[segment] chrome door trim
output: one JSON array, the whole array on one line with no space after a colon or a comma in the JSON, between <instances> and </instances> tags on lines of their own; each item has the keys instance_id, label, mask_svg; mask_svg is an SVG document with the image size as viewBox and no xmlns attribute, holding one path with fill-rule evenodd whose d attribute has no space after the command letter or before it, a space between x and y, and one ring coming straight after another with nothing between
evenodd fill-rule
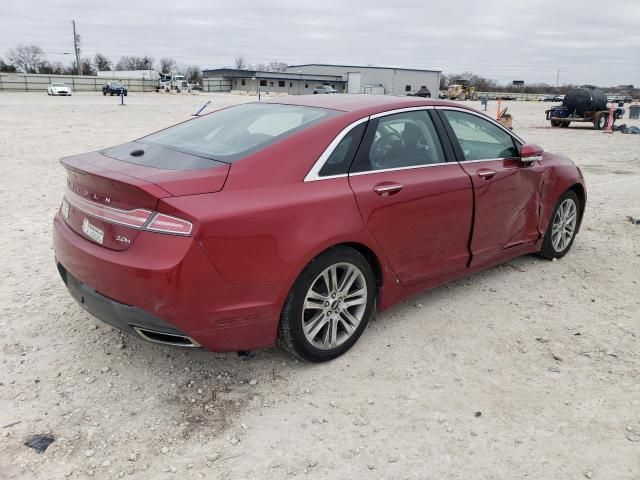
<instances>
[{"instance_id":1,"label":"chrome door trim","mask_svg":"<svg viewBox=\"0 0 640 480\"><path fill-rule=\"evenodd\" d=\"M414 169L428 168L431 167L450 165L455 165L460 166L459 162L441 162L439 163L427 164L402 167L398 167L385 169L375 170L369 170L361 172L355 172L349 173L349 176L358 176L372 174L399 171Z\"/></svg>"},{"instance_id":2,"label":"chrome door trim","mask_svg":"<svg viewBox=\"0 0 640 480\"><path fill-rule=\"evenodd\" d=\"M475 163L484 162L497 161L514 160L521 161L519 157L503 157L501 158L480 159L474 160L465 160L458 162L463 166L464 164Z\"/></svg>"}]
</instances>

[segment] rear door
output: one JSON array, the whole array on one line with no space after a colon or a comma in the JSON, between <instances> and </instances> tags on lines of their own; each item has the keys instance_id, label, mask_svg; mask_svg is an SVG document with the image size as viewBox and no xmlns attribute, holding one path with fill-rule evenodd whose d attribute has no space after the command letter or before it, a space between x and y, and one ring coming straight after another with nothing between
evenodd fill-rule
<instances>
[{"instance_id":1,"label":"rear door","mask_svg":"<svg viewBox=\"0 0 640 480\"><path fill-rule=\"evenodd\" d=\"M438 111L447 128L461 165L472 179L475 195L475 209L473 233L471 244L472 266L490 262L492 258L509 248L536 241L539 237L538 226L538 207L542 181L543 168L538 164L523 163L519 157L519 143L513 136L481 114L472 113L461 109L441 108Z\"/></svg>"},{"instance_id":2,"label":"rear door","mask_svg":"<svg viewBox=\"0 0 640 480\"><path fill-rule=\"evenodd\" d=\"M437 132L428 110L411 109L396 113L372 116L348 178L363 219L383 249L392 267L402 283L409 284L465 268L469 259L468 245L472 223L473 194L470 179L457 162L448 162Z\"/></svg>"}]
</instances>

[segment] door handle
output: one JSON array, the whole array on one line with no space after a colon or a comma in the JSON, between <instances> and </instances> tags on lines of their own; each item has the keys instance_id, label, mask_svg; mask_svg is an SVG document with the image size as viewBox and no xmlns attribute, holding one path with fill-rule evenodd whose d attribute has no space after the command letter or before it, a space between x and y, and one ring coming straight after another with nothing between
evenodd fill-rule
<instances>
[{"instance_id":1,"label":"door handle","mask_svg":"<svg viewBox=\"0 0 640 480\"><path fill-rule=\"evenodd\" d=\"M485 180L489 180L495 176L497 172L494 170L486 169L482 169L477 172L478 176Z\"/></svg>"},{"instance_id":2,"label":"door handle","mask_svg":"<svg viewBox=\"0 0 640 480\"><path fill-rule=\"evenodd\" d=\"M404 185L400 184L392 183L382 183L374 186L373 188L374 192L381 196L389 196L393 195L397 193L403 189Z\"/></svg>"}]
</instances>

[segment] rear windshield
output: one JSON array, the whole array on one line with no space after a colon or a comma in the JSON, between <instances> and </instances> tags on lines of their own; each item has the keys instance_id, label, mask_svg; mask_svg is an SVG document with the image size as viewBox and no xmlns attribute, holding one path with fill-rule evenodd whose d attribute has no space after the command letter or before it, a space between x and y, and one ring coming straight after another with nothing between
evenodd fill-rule
<instances>
[{"instance_id":1,"label":"rear windshield","mask_svg":"<svg viewBox=\"0 0 640 480\"><path fill-rule=\"evenodd\" d=\"M326 109L291 105L250 103L217 111L198 119L186 122L143 138L138 142L158 144L183 152L225 162L232 162L333 115L333 111Z\"/></svg>"}]
</instances>

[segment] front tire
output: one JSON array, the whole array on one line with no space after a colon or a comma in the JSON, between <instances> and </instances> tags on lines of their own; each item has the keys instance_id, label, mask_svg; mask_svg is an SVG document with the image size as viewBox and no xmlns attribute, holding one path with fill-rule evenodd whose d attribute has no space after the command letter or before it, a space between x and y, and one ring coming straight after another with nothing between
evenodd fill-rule
<instances>
[{"instance_id":1,"label":"front tire","mask_svg":"<svg viewBox=\"0 0 640 480\"><path fill-rule=\"evenodd\" d=\"M351 348L361 335L374 311L376 292L375 280L371 266L363 255L349 247L341 246L330 249L310 262L297 279L286 300L282 311L278 336L279 344L295 356L311 362L324 362L338 357Z\"/></svg>"},{"instance_id":2,"label":"front tire","mask_svg":"<svg viewBox=\"0 0 640 480\"><path fill-rule=\"evenodd\" d=\"M580 202L576 193L572 190L568 190L557 201L552 212L540 253L541 257L551 260L557 258L562 258L570 249L574 241L581 219L582 212Z\"/></svg>"}]
</instances>

